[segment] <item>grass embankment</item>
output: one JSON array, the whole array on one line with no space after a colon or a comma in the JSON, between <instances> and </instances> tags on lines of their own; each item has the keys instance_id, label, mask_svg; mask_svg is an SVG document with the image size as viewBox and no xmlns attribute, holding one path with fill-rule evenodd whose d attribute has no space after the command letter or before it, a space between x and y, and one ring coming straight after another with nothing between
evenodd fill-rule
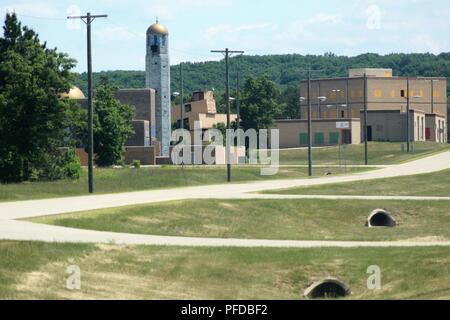
<instances>
[{"instance_id":1,"label":"grass embankment","mask_svg":"<svg viewBox=\"0 0 450 320\"><path fill-rule=\"evenodd\" d=\"M450 239L450 202L404 201L380 201L290 200L193 200L107 209L31 219L36 222L76 228L129 233L174 236L291 240L348 240L375 241L426 238ZM364 224L371 211L381 207L392 213L400 225L394 229L367 229Z\"/></svg>"},{"instance_id":2,"label":"grass embankment","mask_svg":"<svg viewBox=\"0 0 450 320\"><path fill-rule=\"evenodd\" d=\"M226 183L226 167L194 167L190 166L180 167L167 166L158 168L124 169L95 169L95 190L97 194L115 193L168 188ZM75 181L66 180L50 182L30 182L18 184L0 184L0 201L14 201L83 195L87 195L87 174L85 170L82 177ZM412 160L435 153L450 150L450 146L432 143L416 143L415 153L410 154L402 153L399 143L370 143L369 148L370 160L369 165L393 164ZM307 168L281 168L278 174L274 176L261 176L259 168L251 167L233 167L233 182L243 182L273 179L307 178ZM339 174L361 171L365 169L345 168L344 164L354 164L359 165L363 164L363 145L351 145L346 151L342 153L341 168L332 167L328 168L314 168L315 177L322 176L326 173ZM328 165L332 166L339 165L338 147L315 149L313 156L315 165ZM282 165L307 165L307 150L287 150L281 151L280 160Z\"/></svg>"},{"instance_id":3,"label":"grass embankment","mask_svg":"<svg viewBox=\"0 0 450 320\"><path fill-rule=\"evenodd\" d=\"M440 144L428 142L418 142L414 143L414 152L409 154L402 151L401 147L402 143L374 142L368 144L369 165L390 165L410 161L444 151L450 151L450 145L446 144ZM319 165L337 165L341 164L354 165L364 165L364 144L359 145L349 145L346 149L342 149L339 156L339 147L331 147L313 150L313 156L314 164ZM280 161L282 165L307 164L307 150L303 149L297 150L285 150L280 152Z\"/></svg>"},{"instance_id":4,"label":"grass embankment","mask_svg":"<svg viewBox=\"0 0 450 320\"><path fill-rule=\"evenodd\" d=\"M226 167L177 167L170 166L163 167L132 169L95 169L95 194L119 193L146 190L170 188L204 185L221 184L227 183ZM0 184L0 201L14 201L74 196L87 194L87 173L85 170L81 179L72 181L68 180L45 182L30 182L18 184ZM275 179L299 179L308 177L307 168L280 168L279 174L272 176L261 176L259 167L235 167L232 172L234 183ZM314 173L316 177L322 176L326 173L339 174L362 171L364 169L326 168L317 168Z\"/></svg>"},{"instance_id":5,"label":"grass embankment","mask_svg":"<svg viewBox=\"0 0 450 320\"><path fill-rule=\"evenodd\" d=\"M269 194L308 195L353 195L366 196L370 195L379 196L433 196L450 197L450 170L446 170L440 172L402 177L363 181L347 183L331 184L319 186L304 187L282 190L276 190L264 192Z\"/></svg>"},{"instance_id":6,"label":"grass embankment","mask_svg":"<svg viewBox=\"0 0 450 320\"><path fill-rule=\"evenodd\" d=\"M312 282L321 277L331 276L338 277L349 285L353 293L349 299L450 299L450 256L448 248L322 249L274 249L204 248L132 247L29 243L2 241L0 245L0 299L302 299L304 289ZM71 265L78 265L81 270L81 291L69 291L66 287L66 268ZM368 277L367 268L372 265L380 266L382 273L382 290L368 291L366 284Z\"/></svg>"}]
</instances>

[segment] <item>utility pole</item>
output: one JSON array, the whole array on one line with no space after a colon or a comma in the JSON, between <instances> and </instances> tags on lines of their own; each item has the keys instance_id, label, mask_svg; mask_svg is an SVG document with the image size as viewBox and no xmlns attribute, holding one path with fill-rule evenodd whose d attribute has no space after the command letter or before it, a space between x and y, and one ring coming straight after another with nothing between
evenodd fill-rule
<instances>
[{"instance_id":1,"label":"utility pole","mask_svg":"<svg viewBox=\"0 0 450 320\"><path fill-rule=\"evenodd\" d=\"M93 157L94 151L93 126L93 90L92 67L92 57L91 34L91 23L97 18L107 18L107 15L92 15L88 12L86 16L70 16L66 19L80 19L86 24L87 28L87 61L88 83L88 175L89 193L94 193L94 182L93 167L94 161Z\"/></svg>"},{"instance_id":2,"label":"utility pole","mask_svg":"<svg viewBox=\"0 0 450 320\"><path fill-rule=\"evenodd\" d=\"M181 100L180 104L181 118L180 127L183 131L184 127L185 110L184 105L184 87L183 70L183 66L181 62L180 63L180 96Z\"/></svg>"},{"instance_id":3,"label":"utility pole","mask_svg":"<svg viewBox=\"0 0 450 320\"><path fill-rule=\"evenodd\" d=\"M434 79L432 79L431 82L431 113L434 114L434 105L435 107L434 98Z\"/></svg>"},{"instance_id":4,"label":"utility pole","mask_svg":"<svg viewBox=\"0 0 450 320\"><path fill-rule=\"evenodd\" d=\"M311 91L311 72L312 71L308 70L307 91L308 109L307 114L308 112L308 173L310 177L313 175L312 162L312 114Z\"/></svg>"},{"instance_id":5,"label":"utility pole","mask_svg":"<svg viewBox=\"0 0 450 320\"><path fill-rule=\"evenodd\" d=\"M367 75L365 72L364 77L364 85L363 83L364 89L364 139L365 147L364 145L365 155L365 165L368 165L368 136L367 117L368 110L367 102L368 104L367 97Z\"/></svg>"},{"instance_id":6,"label":"utility pole","mask_svg":"<svg viewBox=\"0 0 450 320\"><path fill-rule=\"evenodd\" d=\"M212 50L211 53L218 53L225 54L226 74L226 86L227 120L227 129L230 130L231 128L230 114L231 114L230 96L229 69L229 61L230 55L235 54L243 54L245 51L232 51L227 48L224 50ZM227 174L227 181L231 183L231 147L229 142L227 138L226 149Z\"/></svg>"},{"instance_id":7,"label":"utility pole","mask_svg":"<svg viewBox=\"0 0 450 320\"><path fill-rule=\"evenodd\" d=\"M410 79L408 75L407 80L407 99L406 122L407 132L406 136L407 144L407 151L409 154L410 150Z\"/></svg>"},{"instance_id":8,"label":"utility pole","mask_svg":"<svg viewBox=\"0 0 450 320\"><path fill-rule=\"evenodd\" d=\"M236 86L237 91L236 96L236 103L237 121L237 126L236 124L237 129L240 129L240 118L241 120L240 113L240 76L239 69L237 70L236 81L237 81Z\"/></svg>"}]
</instances>

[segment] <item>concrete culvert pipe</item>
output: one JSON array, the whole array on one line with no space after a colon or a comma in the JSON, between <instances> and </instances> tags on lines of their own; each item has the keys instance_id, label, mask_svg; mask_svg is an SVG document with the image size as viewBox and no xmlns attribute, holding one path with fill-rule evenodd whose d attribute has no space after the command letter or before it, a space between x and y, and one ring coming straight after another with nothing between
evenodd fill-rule
<instances>
[{"instance_id":1,"label":"concrete culvert pipe","mask_svg":"<svg viewBox=\"0 0 450 320\"><path fill-rule=\"evenodd\" d=\"M370 228L377 227L393 227L397 226L397 223L390 213L382 209L377 209L373 211L372 212L369 216L366 223L366 226Z\"/></svg>"},{"instance_id":2,"label":"concrete culvert pipe","mask_svg":"<svg viewBox=\"0 0 450 320\"><path fill-rule=\"evenodd\" d=\"M321 280L314 283L309 287L305 290L304 294L307 298L312 299L335 299L345 297L351 294L351 290L346 284L339 280L335 278L327 278L322 280Z\"/></svg>"}]
</instances>

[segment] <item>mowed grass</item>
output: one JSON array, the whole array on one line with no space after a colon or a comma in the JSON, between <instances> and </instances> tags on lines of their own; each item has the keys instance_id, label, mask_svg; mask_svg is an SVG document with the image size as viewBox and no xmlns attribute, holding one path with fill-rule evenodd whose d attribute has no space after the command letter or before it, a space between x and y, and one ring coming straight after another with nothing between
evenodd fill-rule
<instances>
[{"instance_id":1,"label":"mowed grass","mask_svg":"<svg viewBox=\"0 0 450 320\"><path fill-rule=\"evenodd\" d=\"M227 183L226 167L197 167L185 166L184 168L175 166L133 169L128 168L124 169L100 168L94 170L95 194L117 193L146 190ZM0 184L0 202L74 196L87 194L87 172L83 170L83 176L78 180L66 180L47 182L29 182L18 184ZM274 179L299 179L308 177L307 168L280 168L279 174L272 176L262 176L258 167L235 167L232 171L233 183ZM318 168L314 171L315 176L322 176L326 173L339 174L362 171L364 169L326 168Z\"/></svg>"},{"instance_id":2,"label":"mowed grass","mask_svg":"<svg viewBox=\"0 0 450 320\"><path fill-rule=\"evenodd\" d=\"M183 167L171 166L135 169L95 169L95 194L117 193L146 190L226 183L226 169L223 165L219 167L187 166ZM87 172L85 171L79 180L67 180L47 182L30 182L18 184L0 184L0 202L50 198L83 195L87 195ZM345 168L345 164L350 165L354 164L359 165L363 164L364 150L364 145L350 145L346 151L341 154L342 158L340 163L338 146L313 150L314 165L330 165L331 167L321 167L313 169L315 177L322 176L326 173L341 174L367 170L360 168ZM410 154L402 153L399 143L380 143L374 142L369 144L370 165L394 164L409 161L443 151L450 150L450 146L436 143L415 143L415 152ZM273 179L291 179L307 178L307 168L297 167L282 167L277 175L271 176L262 176L259 168L236 166L233 169L233 182L243 182ZM307 165L307 150L284 150L280 152L280 165ZM332 167L341 164L340 168Z\"/></svg>"},{"instance_id":3,"label":"mowed grass","mask_svg":"<svg viewBox=\"0 0 450 320\"><path fill-rule=\"evenodd\" d=\"M337 240L380 241L389 240L450 239L450 202L446 201L435 202L421 201L387 201L285 200L189 200L156 204L142 205L36 218L30 221L41 223L76 228L139 234L175 236L257 239L290 240ZM380 207L390 211L400 225L393 229L376 228L370 229L365 227L366 220L371 211Z\"/></svg>"},{"instance_id":4,"label":"mowed grass","mask_svg":"<svg viewBox=\"0 0 450 320\"><path fill-rule=\"evenodd\" d=\"M411 196L433 196L450 197L450 170L446 170L440 172L402 177L363 181L347 183L334 184L330 184L319 186L304 187L282 190L276 190L264 192L270 194L285 194L294 195L298 194L307 195L358 195Z\"/></svg>"},{"instance_id":5,"label":"mowed grass","mask_svg":"<svg viewBox=\"0 0 450 320\"><path fill-rule=\"evenodd\" d=\"M401 147L402 143L376 142L369 142L368 147L369 165L390 165L410 161L444 151L450 151L450 145L446 144L440 144L429 142L418 142L414 143L414 152L410 153L402 152ZM313 160L315 165L363 165L365 161L364 156L364 144L358 145L350 145L345 149L337 147L333 147L317 148L313 149ZM298 150L285 150L280 152L280 161L282 165L303 164L307 164L308 158L306 149L300 149Z\"/></svg>"},{"instance_id":6,"label":"mowed grass","mask_svg":"<svg viewBox=\"0 0 450 320\"><path fill-rule=\"evenodd\" d=\"M0 299L287 299L291 300L304 299L303 292L312 282L320 278L330 276L336 277L347 283L353 292L349 299L450 299L450 251L446 248L396 248L314 249L224 248L192 248L131 246L50 244L2 241L0 245ZM81 270L81 291L71 291L66 288L67 277L66 270L69 265L78 265ZM373 265L380 266L382 273L382 290L372 291L367 289L367 268Z\"/></svg>"}]
</instances>

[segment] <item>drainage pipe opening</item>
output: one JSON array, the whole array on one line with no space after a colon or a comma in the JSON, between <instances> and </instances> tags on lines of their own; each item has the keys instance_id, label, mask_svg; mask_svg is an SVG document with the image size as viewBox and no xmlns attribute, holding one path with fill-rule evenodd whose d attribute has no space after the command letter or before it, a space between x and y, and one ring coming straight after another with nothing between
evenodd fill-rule
<instances>
[{"instance_id":1,"label":"drainage pipe opening","mask_svg":"<svg viewBox=\"0 0 450 320\"><path fill-rule=\"evenodd\" d=\"M349 288L346 284L339 280L334 278L327 278L320 281L314 283L309 287L305 290L304 295L310 299L335 299L345 297L351 294L351 290Z\"/></svg>"},{"instance_id":2,"label":"drainage pipe opening","mask_svg":"<svg viewBox=\"0 0 450 320\"><path fill-rule=\"evenodd\" d=\"M376 227L389 227L391 228L397 226L397 223L390 213L382 209L375 209L369 216L367 220L366 224L369 228Z\"/></svg>"}]
</instances>

